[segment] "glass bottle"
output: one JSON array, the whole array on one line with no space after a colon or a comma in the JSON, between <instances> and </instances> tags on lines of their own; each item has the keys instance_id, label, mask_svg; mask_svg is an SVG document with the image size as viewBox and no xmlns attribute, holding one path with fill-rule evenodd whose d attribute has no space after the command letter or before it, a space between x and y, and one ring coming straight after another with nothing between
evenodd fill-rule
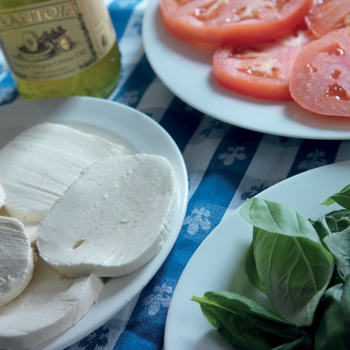
<instances>
[{"instance_id":1,"label":"glass bottle","mask_svg":"<svg viewBox=\"0 0 350 350\"><path fill-rule=\"evenodd\" d=\"M85 96L106 97L112 92L118 80L120 72L120 56L115 33L108 10L102 0L0 0L0 45L18 89L24 99L33 99L70 96L75 95Z\"/></svg>"}]
</instances>

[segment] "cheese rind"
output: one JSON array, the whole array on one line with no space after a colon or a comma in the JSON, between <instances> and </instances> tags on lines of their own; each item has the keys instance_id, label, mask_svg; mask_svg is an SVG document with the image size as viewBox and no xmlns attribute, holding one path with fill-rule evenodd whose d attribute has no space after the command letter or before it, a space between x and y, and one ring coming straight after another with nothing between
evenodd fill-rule
<instances>
[{"instance_id":1,"label":"cheese rind","mask_svg":"<svg viewBox=\"0 0 350 350\"><path fill-rule=\"evenodd\" d=\"M25 288L26 288L32 277L34 266L34 253L29 240L25 232L23 224L18 220L14 218L0 216L0 301L0 307L8 303L22 293Z\"/></svg>"},{"instance_id":2,"label":"cheese rind","mask_svg":"<svg viewBox=\"0 0 350 350\"><path fill-rule=\"evenodd\" d=\"M0 349L22 349L36 346L62 333L70 328L82 318L86 314L98 297L103 286L102 279L94 275L78 278L68 278L61 275L39 257L36 264L32 280L24 291L15 299L0 309Z\"/></svg>"},{"instance_id":3,"label":"cheese rind","mask_svg":"<svg viewBox=\"0 0 350 350\"><path fill-rule=\"evenodd\" d=\"M138 269L149 261L159 252L167 239L179 209L179 199L172 167L167 159L159 155L142 155L115 157L98 161L84 171L81 176L48 211L39 225L37 233L39 254L58 271L67 276L74 277L80 276L90 273L105 277L114 277L131 273Z\"/></svg>"},{"instance_id":4,"label":"cheese rind","mask_svg":"<svg viewBox=\"0 0 350 350\"><path fill-rule=\"evenodd\" d=\"M109 142L96 136L84 133L70 127L58 124L48 123L43 123L29 129L19 135L0 150L0 181L5 195L4 208L10 215L17 218L23 222L39 222L44 214L64 191L79 177L82 170L97 160L102 158L122 155L123 147Z\"/></svg>"}]
</instances>

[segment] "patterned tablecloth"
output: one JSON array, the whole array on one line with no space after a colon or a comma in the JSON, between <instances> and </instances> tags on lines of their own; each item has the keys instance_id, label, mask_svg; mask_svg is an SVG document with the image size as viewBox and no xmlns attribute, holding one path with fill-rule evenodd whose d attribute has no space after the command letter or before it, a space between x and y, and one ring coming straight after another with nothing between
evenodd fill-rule
<instances>
[{"instance_id":1,"label":"patterned tablecloth","mask_svg":"<svg viewBox=\"0 0 350 350\"><path fill-rule=\"evenodd\" d=\"M70 346L68 350L93 350L126 349L159 350L163 348L164 329L168 308L178 280L187 263L197 248L219 223L248 198L287 178L314 168L341 161L350 159L350 142L345 140L314 140L282 137L246 130L217 120L196 110L178 98L164 86L151 67L144 52L142 41L142 19L147 6L147 1L129 0L106 0L116 31L123 59L122 63L123 69L119 83L109 99L135 108L145 113L155 120L173 137L184 157L189 176L189 199L187 211L177 242L164 264L144 289L120 312L94 332ZM4 59L0 51L0 106L21 101L7 67Z\"/></svg>"}]
</instances>

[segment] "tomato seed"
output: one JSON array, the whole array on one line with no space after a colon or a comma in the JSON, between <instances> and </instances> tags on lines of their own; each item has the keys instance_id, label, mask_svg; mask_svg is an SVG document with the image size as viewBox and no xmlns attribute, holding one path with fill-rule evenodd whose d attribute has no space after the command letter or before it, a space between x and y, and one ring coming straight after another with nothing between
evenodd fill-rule
<instances>
[{"instance_id":1,"label":"tomato seed","mask_svg":"<svg viewBox=\"0 0 350 350\"><path fill-rule=\"evenodd\" d=\"M334 97L339 100L343 100L346 101L350 100L350 97L345 89L337 84L335 84L328 86L327 91L327 93L323 96L326 97Z\"/></svg>"}]
</instances>

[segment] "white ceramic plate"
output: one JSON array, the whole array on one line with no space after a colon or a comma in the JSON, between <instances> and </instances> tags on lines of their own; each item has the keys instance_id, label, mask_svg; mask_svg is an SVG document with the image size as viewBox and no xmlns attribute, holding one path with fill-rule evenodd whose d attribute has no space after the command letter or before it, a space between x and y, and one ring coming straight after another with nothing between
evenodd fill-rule
<instances>
[{"instance_id":1,"label":"white ceramic plate","mask_svg":"<svg viewBox=\"0 0 350 350\"><path fill-rule=\"evenodd\" d=\"M70 97L72 98L52 99L18 103L0 107L0 149L4 146L7 142L22 131L37 124L45 122L55 122L70 125L84 131L105 137L111 141L119 141L127 146L128 153L141 153L156 154L164 156L170 161L173 167L180 196L180 209L175 223L167 241L162 249L155 258L139 270L127 276L111 279L105 285L96 304L94 304L86 316L70 329L61 335L34 349L61 350L79 340L93 331L110 319L128 303L148 282L156 273L168 255L174 244L181 228L187 205L187 195L188 181L186 168L181 153L173 140L163 128L149 117L134 109L111 101L94 98L82 97Z\"/></svg>"},{"instance_id":2,"label":"white ceramic plate","mask_svg":"<svg viewBox=\"0 0 350 350\"><path fill-rule=\"evenodd\" d=\"M241 218L238 208L233 214L220 224L213 231L204 241L191 258L179 280L172 299L167 317L165 333L165 350L176 350L180 349L193 350L232 350L232 346L218 334L214 328L206 321L198 304L190 300L193 295L202 297L206 291L226 290L245 295L268 305L265 298L252 286L245 271L244 265L246 253L251 242L252 234L252 226ZM289 205L307 218L317 219L328 212L340 208L337 204L329 207L319 205L327 198L349 184L350 160L314 169L288 179L260 193L257 197L282 203Z\"/></svg>"},{"instance_id":3,"label":"white ceramic plate","mask_svg":"<svg viewBox=\"0 0 350 350\"><path fill-rule=\"evenodd\" d=\"M232 92L223 88L214 82L210 76L212 55L193 48L187 44L177 39L163 29L158 9L159 0L150 0L143 21L143 41L146 54L152 67L160 79L174 94L187 103L198 110L222 121L251 130L277 135L292 137L312 139L350 139L350 118L322 116L304 110L293 101L283 102L272 102L250 98Z\"/></svg>"}]
</instances>

